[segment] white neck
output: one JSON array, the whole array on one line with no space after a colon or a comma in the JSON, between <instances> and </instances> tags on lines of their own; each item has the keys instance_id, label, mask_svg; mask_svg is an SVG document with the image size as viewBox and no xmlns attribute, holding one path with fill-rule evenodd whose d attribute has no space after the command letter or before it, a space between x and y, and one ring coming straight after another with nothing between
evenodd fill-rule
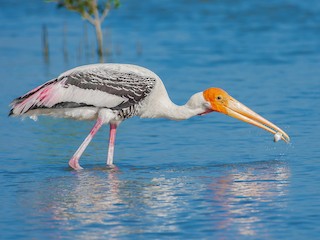
<instances>
[{"instance_id":1,"label":"white neck","mask_svg":"<svg viewBox=\"0 0 320 240\"><path fill-rule=\"evenodd\" d=\"M203 97L202 93L195 93L189 100L185 105L181 106L176 105L171 101L169 97L166 97L161 99L157 99L151 100L146 108L147 110L143 112L140 116L143 118L165 118L173 120L184 120L194 116L202 113L206 111L205 101Z\"/></svg>"},{"instance_id":2,"label":"white neck","mask_svg":"<svg viewBox=\"0 0 320 240\"><path fill-rule=\"evenodd\" d=\"M180 106L177 105L173 103L169 106L167 106L166 111L163 112L161 117L162 117L173 120L183 120L188 119L203 112L201 109L197 109L189 108L191 107L187 104Z\"/></svg>"}]
</instances>

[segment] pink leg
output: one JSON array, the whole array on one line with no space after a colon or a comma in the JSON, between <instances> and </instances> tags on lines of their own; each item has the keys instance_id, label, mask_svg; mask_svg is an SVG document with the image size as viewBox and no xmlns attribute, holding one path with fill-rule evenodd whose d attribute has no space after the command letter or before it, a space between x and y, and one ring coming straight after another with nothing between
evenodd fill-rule
<instances>
[{"instance_id":1,"label":"pink leg","mask_svg":"<svg viewBox=\"0 0 320 240\"><path fill-rule=\"evenodd\" d=\"M110 128L109 145L108 152L107 165L113 165L114 148L116 134L117 124L114 124L110 123Z\"/></svg>"},{"instance_id":2,"label":"pink leg","mask_svg":"<svg viewBox=\"0 0 320 240\"><path fill-rule=\"evenodd\" d=\"M79 160L82 154L94 136L103 124L101 120L101 119L98 118L97 121L87 137L85 139L78 149L72 157L69 162L69 166L76 170L84 169L80 166L79 161Z\"/></svg>"}]
</instances>

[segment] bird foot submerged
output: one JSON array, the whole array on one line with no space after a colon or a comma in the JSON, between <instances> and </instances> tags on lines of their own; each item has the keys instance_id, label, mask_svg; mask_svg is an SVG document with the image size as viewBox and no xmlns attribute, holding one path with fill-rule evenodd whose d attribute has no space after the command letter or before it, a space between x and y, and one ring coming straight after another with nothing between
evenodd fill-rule
<instances>
[{"instance_id":1,"label":"bird foot submerged","mask_svg":"<svg viewBox=\"0 0 320 240\"><path fill-rule=\"evenodd\" d=\"M84 169L79 163L79 158L73 157L72 157L69 162L69 166L73 169L77 171L80 170ZM107 164L106 167L107 170L118 170L117 166L113 164Z\"/></svg>"},{"instance_id":2,"label":"bird foot submerged","mask_svg":"<svg viewBox=\"0 0 320 240\"><path fill-rule=\"evenodd\" d=\"M107 163L106 168L111 170L116 169L117 171L118 167L117 166L113 164L109 165Z\"/></svg>"},{"instance_id":3,"label":"bird foot submerged","mask_svg":"<svg viewBox=\"0 0 320 240\"><path fill-rule=\"evenodd\" d=\"M75 170L79 170L83 169L80 165L78 161L80 160L78 159L80 158L72 157L69 162L69 166Z\"/></svg>"},{"instance_id":4,"label":"bird foot submerged","mask_svg":"<svg viewBox=\"0 0 320 240\"><path fill-rule=\"evenodd\" d=\"M69 165L72 169L76 170L80 170L84 169L79 163L79 158L73 156L69 161ZM112 163L111 164L107 163L106 165L106 169L109 170L116 170L118 169L117 166Z\"/></svg>"}]
</instances>

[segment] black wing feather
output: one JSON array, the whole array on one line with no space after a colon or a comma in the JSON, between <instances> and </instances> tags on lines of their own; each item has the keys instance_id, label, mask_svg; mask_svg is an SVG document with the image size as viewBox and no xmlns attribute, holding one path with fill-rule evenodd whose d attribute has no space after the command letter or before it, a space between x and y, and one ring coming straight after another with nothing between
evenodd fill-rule
<instances>
[{"instance_id":1,"label":"black wing feather","mask_svg":"<svg viewBox=\"0 0 320 240\"><path fill-rule=\"evenodd\" d=\"M151 91L155 85L156 79L151 77L147 77L133 73L126 73L120 72L113 70L107 69L103 69L98 71L76 71L66 76L61 76L63 81L66 86L71 85L84 89L89 89L96 90L119 96L128 100L123 102L117 106L112 108L112 109L116 110L126 108L136 104L142 101Z\"/></svg>"}]
</instances>

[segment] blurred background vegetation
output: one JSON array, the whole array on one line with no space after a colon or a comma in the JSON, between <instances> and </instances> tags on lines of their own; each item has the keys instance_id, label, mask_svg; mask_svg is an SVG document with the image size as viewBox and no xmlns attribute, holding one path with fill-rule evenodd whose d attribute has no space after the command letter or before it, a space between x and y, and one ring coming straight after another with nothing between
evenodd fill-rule
<instances>
[{"instance_id":1,"label":"blurred background vegetation","mask_svg":"<svg viewBox=\"0 0 320 240\"><path fill-rule=\"evenodd\" d=\"M88 22L94 27L96 35L97 43L97 53L99 57L100 62L104 62L104 56L106 52L105 50L104 52L102 27L101 26L103 22L108 15L111 9L117 9L120 5L120 0L106 0L102 1L96 0L50 0L46 1L56 3L58 8L64 8L70 11L76 12L80 14L82 18ZM49 46L46 27L44 27L43 32L43 39L44 53L47 59L49 54L48 50Z\"/></svg>"}]
</instances>

